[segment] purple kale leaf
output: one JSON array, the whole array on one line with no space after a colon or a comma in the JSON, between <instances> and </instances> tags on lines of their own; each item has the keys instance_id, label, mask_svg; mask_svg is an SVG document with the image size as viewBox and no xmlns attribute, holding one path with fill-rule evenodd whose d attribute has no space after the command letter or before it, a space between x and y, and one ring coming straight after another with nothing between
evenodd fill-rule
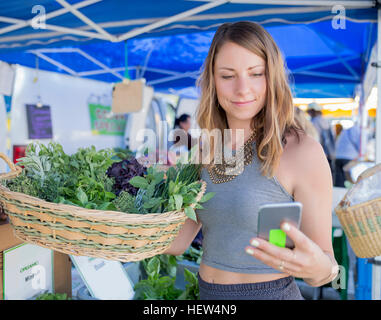
<instances>
[{"instance_id":1,"label":"purple kale leaf","mask_svg":"<svg viewBox=\"0 0 381 320\"><path fill-rule=\"evenodd\" d=\"M109 167L106 173L108 177L112 177L116 180L113 187L114 193L118 196L122 191L126 191L132 195L136 196L139 189L129 184L129 180L136 176L141 176L143 177L146 173L147 168L143 166L134 158L126 159L119 162L113 163L111 167Z\"/></svg>"}]
</instances>

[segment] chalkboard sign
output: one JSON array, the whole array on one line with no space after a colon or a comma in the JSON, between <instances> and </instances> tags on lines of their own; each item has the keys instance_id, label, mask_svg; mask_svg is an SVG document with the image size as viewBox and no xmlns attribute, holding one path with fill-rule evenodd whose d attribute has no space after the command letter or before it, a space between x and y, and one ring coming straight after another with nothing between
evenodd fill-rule
<instances>
[{"instance_id":1,"label":"chalkboard sign","mask_svg":"<svg viewBox=\"0 0 381 320\"><path fill-rule=\"evenodd\" d=\"M36 105L27 104L26 106L27 110L27 114L28 132L29 139L51 139L53 135L52 132L52 127L50 106L45 105L41 107L37 107Z\"/></svg>"}]
</instances>

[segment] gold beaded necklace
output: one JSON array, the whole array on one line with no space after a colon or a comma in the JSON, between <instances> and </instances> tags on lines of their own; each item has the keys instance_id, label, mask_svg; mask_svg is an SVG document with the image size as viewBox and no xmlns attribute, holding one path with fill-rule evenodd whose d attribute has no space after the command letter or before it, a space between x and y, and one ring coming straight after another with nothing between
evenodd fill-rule
<instances>
[{"instance_id":1,"label":"gold beaded necklace","mask_svg":"<svg viewBox=\"0 0 381 320\"><path fill-rule=\"evenodd\" d=\"M253 159L253 149L252 142L254 141L256 134L255 129L249 138L240 149L236 152L235 156L225 160L224 153L222 151L222 157L219 155L216 156L214 163L208 166L208 171L211 181L216 184L227 182L232 180L236 177L243 172L245 166L251 163Z\"/></svg>"}]
</instances>

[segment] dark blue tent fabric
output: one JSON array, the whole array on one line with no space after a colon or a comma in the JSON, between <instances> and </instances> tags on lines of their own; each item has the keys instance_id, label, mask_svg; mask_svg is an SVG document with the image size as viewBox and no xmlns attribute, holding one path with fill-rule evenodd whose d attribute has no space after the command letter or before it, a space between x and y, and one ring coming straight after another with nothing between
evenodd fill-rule
<instances>
[{"instance_id":1,"label":"dark blue tent fabric","mask_svg":"<svg viewBox=\"0 0 381 320\"><path fill-rule=\"evenodd\" d=\"M334 29L332 20L335 16L328 7L321 9L317 7L302 8L300 7L240 4L227 3L220 6L210 9L184 21L178 21L127 40L129 74L131 78L143 77L158 91L179 93L185 88L194 87L196 79L206 55L216 28L223 22L242 20L258 21L271 33L284 55L295 97L354 97L355 87L361 82L367 66L371 49L375 42L377 31L377 9L371 8L354 10L346 8L345 29ZM33 39L35 33L51 34L55 32L44 30L36 30L29 27L16 30L0 36L0 60L32 67L36 67L36 55L29 50L45 48L78 48L109 68L118 68L113 74L107 73L84 75L85 77L108 82L118 82L124 74L125 58L125 42L112 42L73 35L48 36L42 39ZM158 1L135 1L105 0L79 10L95 22L100 23L116 22L118 26L104 29L115 36L153 22L158 18L168 17L204 4L206 2L172 0ZM42 53L77 73L99 70L98 66L76 52ZM37 2L31 1L12 0L12 6L7 2L0 2L0 15L24 20L34 18L31 9ZM68 13L59 17L48 19L46 23L70 28L84 26L83 21ZM68 73L68 71L39 58L38 65L40 69ZM60 3L44 0L37 3L45 8L46 13L62 8ZM10 24L0 22L0 29ZM71 5L82 1L68 1ZM129 21L124 26L120 21ZM87 31L95 32L89 27ZM117 72L121 77L114 76ZM306 11L300 15L300 10Z\"/></svg>"}]
</instances>

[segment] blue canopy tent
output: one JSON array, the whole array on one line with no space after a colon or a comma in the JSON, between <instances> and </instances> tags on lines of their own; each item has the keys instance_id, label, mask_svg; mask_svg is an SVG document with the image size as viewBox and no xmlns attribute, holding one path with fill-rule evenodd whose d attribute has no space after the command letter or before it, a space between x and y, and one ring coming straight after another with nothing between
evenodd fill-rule
<instances>
[{"instance_id":1,"label":"blue canopy tent","mask_svg":"<svg viewBox=\"0 0 381 320\"><path fill-rule=\"evenodd\" d=\"M173 0L157 1L90 0L84 1L75 0L39 1L38 6L31 0L14 0L10 3L0 3L0 60L32 67L36 67L36 55L40 58L37 65L41 69L55 71L110 82L123 80L125 65L125 43L127 39L129 74L131 78L143 77L158 91L170 92L193 97L197 95L195 83L215 30L221 23L242 20L255 21L262 24L273 36L285 56L295 97L355 97L356 87L361 81L367 67L371 49L376 39L377 11L372 1L267 1L265 6L263 1L183 1ZM345 16L344 26L336 25L340 14Z\"/></svg>"},{"instance_id":2,"label":"blue canopy tent","mask_svg":"<svg viewBox=\"0 0 381 320\"><path fill-rule=\"evenodd\" d=\"M137 1L113 0L41 0L37 3L31 0L0 1L0 60L35 67L38 56L38 68L111 82L121 81L124 75L125 63L125 41L127 41L129 74L131 78L144 77L155 90L196 97L195 83L215 30L221 23L248 20L258 22L271 33L283 52L290 74L295 97L354 97L358 94L363 104L375 81L377 69L378 87L381 87L381 68L368 67L374 62L381 61L381 45L371 62L371 52L381 31L378 21L381 20L380 0L349 0L341 1L319 0L153 0ZM374 266L373 283L373 298L380 299L381 273L378 266ZM376 149L376 163L381 162L381 148ZM376 141L380 146L381 130L377 130ZM380 110L377 114L377 127L381 128ZM381 90L378 90L379 100L381 104Z\"/></svg>"}]
</instances>

